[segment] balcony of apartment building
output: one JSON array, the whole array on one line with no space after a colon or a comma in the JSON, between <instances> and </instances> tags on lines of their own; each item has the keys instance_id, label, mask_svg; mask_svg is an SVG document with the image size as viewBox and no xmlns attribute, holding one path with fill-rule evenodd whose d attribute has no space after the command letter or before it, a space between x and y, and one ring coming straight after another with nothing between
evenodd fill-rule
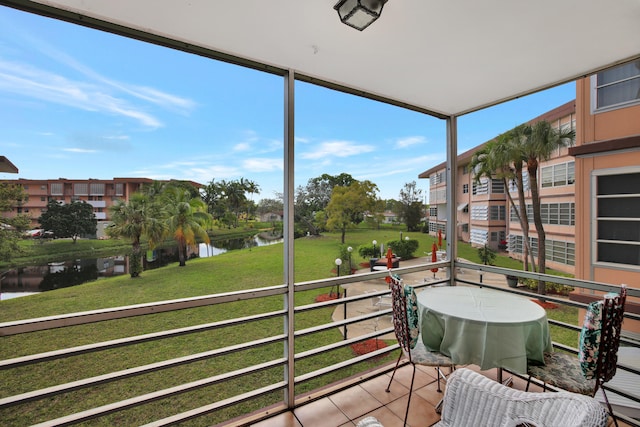
<instances>
[{"instance_id":1,"label":"balcony of apartment building","mask_svg":"<svg viewBox=\"0 0 640 427\"><path fill-rule=\"evenodd\" d=\"M44 425L69 425L94 419L109 424L173 425L191 420L191 425L218 425L349 426L368 416L374 416L390 427L402 424L411 380L411 366L403 359L390 387L386 392L399 350L395 339L390 306L380 303L389 298L388 272L371 272L365 268L349 276L206 295L0 323L5 358L1 362L3 378L10 378L0 400L0 413L10 426L27 412L44 415L29 418ZM453 285L533 298L531 293L521 288L508 288L503 275L514 271L490 266L447 260L433 263L419 257L393 271L419 292L439 286ZM640 370L632 363L640 344L635 336L623 333L622 344L627 349L618 362L619 379L605 385L620 425L640 426L640 399L636 387ZM434 368L420 367L413 386L408 425L431 426L441 418L435 407L444 394L437 391L437 376ZM492 379L511 378L513 389L525 390L527 373L464 364ZM575 354L577 348L557 342L564 333L577 334L580 324L550 319L553 346ZM342 298L287 307L286 301L295 301L296 294L315 290L320 293L339 288ZM589 292L620 289L615 285L552 277L561 282ZM41 372L51 379L47 388L26 391L19 380ZM28 350L28 342L50 336L66 337L50 344L50 351L32 355ZM69 399L85 399L81 396L92 396L78 413L65 413L63 407L51 410ZM549 294L543 301L569 307L582 307L586 304ZM327 311L327 321L319 325L305 322L306 312ZM58 373L71 369L77 372L72 382L57 383ZM209 322L188 323L187 320L207 309ZM101 360L121 360L109 369L109 364L97 370L89 367ZM640 321L640 315L631 311L625 314L625 325ZM551 276L520 272L524 277L553 279ZM631 287L628 295L640 298L640 289ZM111 336L108 340L97 341L90 336ZM137 409L148 415L141 419L134 415ZM539 383L528 391L541 391Z\"/></svg>"},{"instance_id":2,"label":"balcony of apartment building","mask_svg":"<svg viewBox=\"0 0 640 427\"><path fill-rule=\"evenodd\" d=\"M351 425L366 415L375 414L389 426L400 425L408 391L408 367L404 360L389 393L385 389L398 352L389 318L387 272L367 272L330 279L294 282L292 224L285 222L284 283L173 300L166 300L0 323L6 357L1 363L6 380L0 405L4 421L34 414L45 425L71 424L94 420L114 425L131 418L131 424L170 425L191 421L197 425ZM4 1L15 7L271 73L283 79L285 208L293 210L294 97L297 79L432 115L446 122L447 174L455 173L458 119L486 107L558 85L638 55L637 6L630 1L613 8L603 2L589 9L547 0L527 11L530 22L542 22L550 32L549 37L534 37L540 26L520 25L518 37L504 37L502 22L521 22L522 8L470 8L468 3L443 2L434 10L432 2L411 2L411 11L399 3L366 33L338 25L336 15L319 2L253 2L250 9L243 2L193 2L188 9L178 2L166 2L161 10L149 1L141 2L134 10L109 3ZM609 283L575 280L475 264L456 260L454 224L448 223L447 260L404 265L394 271L421 292L434 285L488 289L529 298L531 293L502 286L505 273L537 280L554 281L590 292L618 291L619 287ZM431 425L438 420L433 371L419 371L408 424ZM631 376L632 392L624 382L606 387L621 398L613 403L619 419L632 426L640 423L625 411L637 408L638 368L620 359L617 370ZM571 26L573 49L556 49L566 30L567 15L574 22L598 22L598 43L593 43L593 28L587 25ZM306 291L322 292L335 287L345 296L338 299L302 304L296 298ZM439 210L434 217L440 223L455 219L455 195L450 201L439 196L431 199ZM558 331L578 331L578 324L550 319L555 348L575 353L576 348L558 343ZM30 355L28 341L45 337L53 331L62 339L49 342L51 351ZM351 346L379 338L390 344L354 356ZM23 390L21 378L40 374L49 384L40 390ZM71 399L83 404L78 413L49 410L50 416L36 415ZM548 294L542 302L585 308L584 304ZM326 323L309 324L305 315L320 310L328 311ZM93 340L95 328L111 328L113 335L100 342ZM102 371L93 370L104 355L120 362ZM56 383L56 374L64 369L77 375L72 382ZM139 360L129 359L129 348L146 344ZM152 404L151 415L136 419L135 410ZM193 324L188 319L203 310L210 320ZM524 39L529 41L526 55L512 55ZM457 37L445 37L442 44L424 42L455 31ZM639 342L624 335L624 346L637 350ZM640 321L638 313L626 312L625 324ZM629 296L640 298L640 289L631 286ZM198 334L205 334L198 347L190 345ZM522 372L510 372L518 388ZM435 16L428 26L418 17ZM100 397L110 389L115 400ZM493 378L499 374L492 369L485 372ZM134 325L125 336L123 325ZM546 72L538 71L542 60ZM367 13L354 13L356 20Z\"/></svg>"},{"instance_id":3,"label":"balcony of apartment building","mask_svg":"<svg viewBox=\"0 0 640 427\"><path fill-rule=\"evenodd\" d=\"M91 200L86 200L86 203L90 204L94 209L97 208L104 208L108 205L106 205L106 201L102 200L93 200L89 199Z\"/></svg>"}]
</instances>

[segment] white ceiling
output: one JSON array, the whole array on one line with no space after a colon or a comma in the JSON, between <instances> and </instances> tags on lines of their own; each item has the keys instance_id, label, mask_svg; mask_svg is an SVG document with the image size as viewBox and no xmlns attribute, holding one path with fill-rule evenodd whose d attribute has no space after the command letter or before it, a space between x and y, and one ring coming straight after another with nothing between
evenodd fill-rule
<instances>
[{"instance_id":1,"label":"white ceiling","mask_svg":"<svg viewBox=\"0 0 640 427\"><path fill-rule=\"evenodd\" d=\"M333 84L420 110L449 116L462 114L575 79L619 62L640 57L640 0L388 0L380 19L361 32L342 24L333 8L335 0L0 0L1 3L76 20L81 18L90 25L104 26L95 19L127 27L111 30L131 33L145 39L149 34L207 49L210 55L229 54L238 59L267 64L275 71L292 69L305 80L317 79L324 84Z\"/></svg>"}]
</instances>

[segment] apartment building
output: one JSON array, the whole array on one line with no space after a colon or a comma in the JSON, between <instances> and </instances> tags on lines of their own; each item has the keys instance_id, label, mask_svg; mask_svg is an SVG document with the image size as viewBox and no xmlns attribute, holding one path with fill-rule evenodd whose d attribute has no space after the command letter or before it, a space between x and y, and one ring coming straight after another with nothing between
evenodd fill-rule
<instances>
[{"instance_id":1,"label":"apartment building","mask_svg":"<svg viewBox=\"0 0 640 427\"><path fill-rule=\"evenodd\" d=\"M114 178L110 180L92 179L73 179L60 178L40 180L26 179L5 180L6 183L21 185L27 194L27 199L21 204L14 207L12 211L4 214L9 217L19 214L26 214L30 216L32 227L37 228L39 224L38 219L46 209L49 200L55 200L65 203L70 203L83 200L93 206L94 213L98 222L97 227L97 237L103 237L105 228L109 222L108 208L121 199L128 200L131 194L139 190L142 185L149 184L154 181L147 178Z\"/></svg>"},{"instance_id":2,"label":"apartment building","mask_svg":"<svg viewBox=\"0 0 640 427\"><path fill-rule=\"evenodd\" d=\"M457 211L457 235L460 240L478 247L486 245L495 250L507 250L513 258L522 259L524 242L522 229L513 210L518 207L518 198L515 186L505 189L503 180L484 177L477 181L470 166L473 155L488 143L485 142L459 155L457 159L456 193L458 202ZM574 161L566 147L557 150L548 161L541 162L539 179L542 216L546 234L547 266L562 271L573 273L575 261L575 241L574 237L575 215L575 182ZM439 230L445 231L447 221L446 178L444 162L420 174L418 178L429 178L430 184L429 232L435 236ZM576 103L571 101L529 121L530 125L544 119L559 128L575 129ZM529 191L529 181L525 170L525 192L530 224L529 237L532 250L536 253L538 241L533 222L532 206ZM517 205L509 206L508 190Z\"/></svg>"},{"instance_id":3,"label":"apartment building","mask_svg":"<svg viewBox=\"0 0 640 427\"><path fill-rule=\"evenodd\" d=\"M569 150L569 154L575 157L576 249L575 278L615 284L625 283L637 288L640 281L640 60L636 60L579 80L576 84L576 145ZM571 297L586 302L599 296L594 291L587 295L583 291ZM630 311L640 313L640 302L628 300L627 305ZM640 333L640 325L636 324L635 331Z\"/></svg>"}]
</instances>

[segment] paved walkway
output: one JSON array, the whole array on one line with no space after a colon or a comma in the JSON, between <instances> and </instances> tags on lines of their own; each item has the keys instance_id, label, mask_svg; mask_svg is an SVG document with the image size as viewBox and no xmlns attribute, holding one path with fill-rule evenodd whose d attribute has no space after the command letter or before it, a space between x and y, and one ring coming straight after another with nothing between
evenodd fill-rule
<instances>
[{"instance_id":1,"label":"paved walkway","mask_svg":"<svg viewBox=\"0 0 640 427\"><path fill-rule=\"evenodd\" d=\"M374 297L347 304L347 318L354 317L390 308L390 294L387 298ZM388 312L368 321L347 326L347 337L354 337L391 327L391 316ZM347 290L347 296L353 296L380 291L389 290L388 286L384 279L380 278L342 285L342 288ZM404 273L400 276L406 284L415 285L422 284L433 280L434 274L429 271L414 273ZM504 275L485 272L483 276L483 283L508 288ZM460 269L456 277L479 282L479 272L475 270ZM423 264L431 261L423 257L400 262L400 267L404 267ZM344 320L344 305L338 305L334 311L332 317L334 321ZM436 280L448 277L448 272L441 269L435 275ZM384 339L395 339L395 335L391 333L382 337ZM357 270L356 274L369 272L368 268Z\"/></svg>"}]
</instances>

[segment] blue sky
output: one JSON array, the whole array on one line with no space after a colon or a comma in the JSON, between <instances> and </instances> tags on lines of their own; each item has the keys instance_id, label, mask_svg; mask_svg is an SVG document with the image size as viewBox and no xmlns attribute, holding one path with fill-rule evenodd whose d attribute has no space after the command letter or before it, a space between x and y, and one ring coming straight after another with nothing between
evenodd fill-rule
<instances>
[{"instance_id":1,"label":"blue sky","mask_svg":"<svg viewBox=\"0 0 640 427\"><path fill-rule=\"evenodd\" d=\"M213 180L251 179L262 189L255 199L276 197L274 192L283 192L283 80L278 77L0 6L0 154L8 157L20 170L19 176L2 174L1 179L25 178L29 179L138 177L193 180L205 184ZM295 166L296 187L319 175L348 173L358 180L369 179L380 187L380 198L398 198L403 185L414 180L428 197L428 181L418 179L418 174L445 160L445 122L429 116L299 82L296 86L295 127L296 133ZM461 153L501 133L575 98L575 84L569 84L458 118L458 148Z\"/></svg>"}]
</instances>

